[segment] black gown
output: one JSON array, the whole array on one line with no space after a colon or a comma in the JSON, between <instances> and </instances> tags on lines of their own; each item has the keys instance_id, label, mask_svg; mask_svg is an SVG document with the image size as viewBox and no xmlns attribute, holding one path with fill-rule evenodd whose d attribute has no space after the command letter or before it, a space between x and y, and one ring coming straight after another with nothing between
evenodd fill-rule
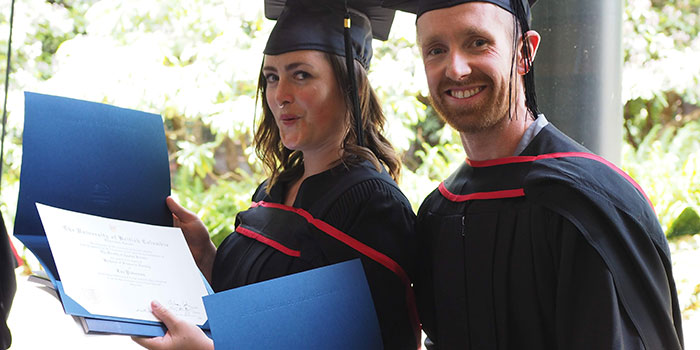
<instances>
[{"instance_id":1,"label":"black gown","mask_svg":"<svg viewBox=\"0 0 700 350\"><path fill-rule=\"evenodd\" d=\"M6 322L14 296L16 289L16 283L14 269L16 265L15 256L11 247L4 221L0 215L0 349L5 349L9 347L11 343L11 335Z\"/></svg>"},{"instance_id":2,"label":"black gown","mask_svg":"<svg viewBox=\"0 0 700 350\"><path fill-rule=\"evenodd\" d=\"M667 242L651 205L639 186L621 170L577 144L550 124L543 128L519 156L480 162L466 162L425 199L418 213L417 230L420 253L419 271L415 281L419 313L426 333L436 349L681 349L683 343L681 320Z\"/></svg>"},{"instance_id":3,"label":"black gown","mask_svg":"<svg viewBox=\"0 0 700 350\"><path fill-rule=\"evenodd\" d=\"M251 208L237 215L235 231L224 240L217 251L212 274L212 288L217 292L355 258L361 258L376 309L385 349L416 349L419 339L417 313L409 278L413 271L412 267L415 245L415 216L409 202L386 172L380 173L368 162L363 162L360 166L346 167L342 165L305 179L300 187L293 207L283 205L286 183L277 183L268 195L265 191L266 183L261 184L254 194Z\"/></svg>"}]
</instances>

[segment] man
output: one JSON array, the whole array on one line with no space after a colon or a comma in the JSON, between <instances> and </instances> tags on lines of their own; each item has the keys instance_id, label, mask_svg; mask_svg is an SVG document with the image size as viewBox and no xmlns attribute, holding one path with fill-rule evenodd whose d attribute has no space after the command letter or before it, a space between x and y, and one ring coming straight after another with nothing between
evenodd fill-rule
<instances>
[{"instance_id":1,"label":"man","mask_svg":"<svg viewBox=\"0 0 700 350\"><path fill-rule=\"evenodd\" d=\"M424 200L418 215L422 270L414 281L428 348L443 349L679 349L683 346L681 321L667 242L651 206L640 187L619 169L568 138L538 113L534 90L532 62L540 42L540 34L529 29L529 2L518 0L386 0L384 5L417 13L417 36L434 108L460 135L468 160Z\"/></svg>"}]
</instances>

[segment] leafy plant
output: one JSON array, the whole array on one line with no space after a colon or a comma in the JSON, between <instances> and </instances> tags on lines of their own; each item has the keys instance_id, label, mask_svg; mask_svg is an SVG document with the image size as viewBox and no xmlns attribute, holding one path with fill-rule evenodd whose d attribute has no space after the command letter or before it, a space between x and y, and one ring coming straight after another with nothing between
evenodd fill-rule
<instances>
[{"instance_id":1,"label":"leafy plant","mask_svg":"<svg viewBox=\"0 0 700 350\"><path fill-rule=\"evenodd\" d=\"M691 207L686 207L676 219L675 219L668 232L668 238L676 238L687 235L692 235L700 233L700 217L695 210Z\"/></svg>"}]
</instances>

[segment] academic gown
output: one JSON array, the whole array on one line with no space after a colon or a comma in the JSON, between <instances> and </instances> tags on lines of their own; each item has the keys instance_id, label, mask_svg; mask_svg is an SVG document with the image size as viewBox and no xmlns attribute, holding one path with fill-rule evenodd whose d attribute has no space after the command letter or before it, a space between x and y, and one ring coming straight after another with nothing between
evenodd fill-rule
<instances>
[{"instance_id":1,"label":"academic gown","mask_svg":"<svg viewBox=\"0 0 700 350\"><path fill-rule=\"evenodd\" d=\"M348 167L341 165L303 180L292 208L282 204L287 184L279 183L273 186L269 194L265 192L266 182L260 185L254 194L251 208L237 215L235 231L224 240L217 251L212 274L212 287L216 292L356 258L361 259L371 292L377 314L385 349L416 349L419 339L417 312L409 278L411 274L415 241L415 216L409 202L386 172L378 173L371 163L365 161L358 166Z\"/></svg>"},{"instance_id":2,"label":"academic gown","mask_svg":"<svg viewBox=\"0 0 700 350\"><path fill-rule=\"evenodd\" d=\"M417 233L421 249L418 275L415 282L419 311L424 329L435 349L681 349L683 343L680 314L667 242L652 207L641 189L631 178L613 165L582 147L549 124L542 129L519 156L480 162L466 162L425 199L418 212Z\"/></svg>"},{"instance_id":3,"label":"academic gown","mask_svg":"<svg viewBox=\"0 0 700 350\"><path fill-rule=\"evenodd\" d=\"M16 283L14 270L16 261L9 239L2 216L0 216L0 349L5 349L9 347L11 343L11 335L6 323L7 318L9 314L11 305L16 291Z\"/></svg>"}]
</instances>

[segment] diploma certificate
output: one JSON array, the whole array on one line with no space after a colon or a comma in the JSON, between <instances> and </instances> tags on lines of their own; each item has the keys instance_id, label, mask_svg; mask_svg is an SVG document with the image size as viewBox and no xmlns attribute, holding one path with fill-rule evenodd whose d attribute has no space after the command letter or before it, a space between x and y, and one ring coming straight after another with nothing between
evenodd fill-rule
<instances>
[{"instance_id":1,"label":"diploma certificate","mask_svg":"<svg viewBox=\"0 0 700 350\"><path fill-rule=\"evenodd\" d=\"M150 225L106 218L64 210L37 203L37 208L66 294L92 314L141 320L157 321L150 311L150 301L156 300L166 307L178 317L200 326L207 320L202 298L208 293L201 274L195 263L180 228Z\"/></svg>"}]
</instances>

